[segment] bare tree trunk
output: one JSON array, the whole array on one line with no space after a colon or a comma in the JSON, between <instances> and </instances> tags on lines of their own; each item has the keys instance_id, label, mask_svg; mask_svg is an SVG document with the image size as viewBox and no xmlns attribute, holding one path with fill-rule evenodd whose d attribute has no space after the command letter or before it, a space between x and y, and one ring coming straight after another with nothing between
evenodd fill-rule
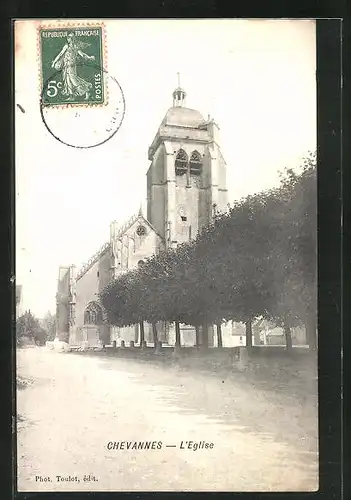
<instances>
[{"instance_id":1,"label":"bare tree trunk","mask_svg":"<svg viewBox=\"0 0 351 500\"><path fill-rule=\"evenodd\" d=\"M255 346L259 346L260 344L260 332L257 328L253 328L254 332L253 331L254 338L254 342Z\"/></svg>"},{"instance_id":2,"label":"bare tree trunk","mask_svg":"<svg viewBox=\"0 0 351 500\"><path fill-rule=\"evenodd\" d=\"M200 329L199 325L196 325L195 328L195 343L196 347L200 347L201 342L201 338Z\"/></svg>"},{"instance_id":3,"label":"bare tree trunk","mask_svg":"<svg viewBox=\"0 0 351 500\"><path fill-rule=\"evenodd\" d=\"M216 326L217 328L217 342L218 348L222 348L223 346L222 333L221 324L219 321Z\"/></svg>"},{"instance_id":4,"label":"bare tree trunk","mask_svg":"<svg viewBox=\"0 0 351 500\"><path fill-rule=\"evenodd\" d=\"M144 347L143 346L143 342L144 344L145 336L144 323L142 320L140 323L140 348Z\"/></svg>"},{"instance_id":5,"label":"bare tree trunk","mask_svg":"<svg viewBox=\"0 0 351 500\"><path fill-rule=\"evenodd\" d=\"M180 329L180 325L178 321L176 321L175 324L175 331L176 335L175 342L175 346L180 347L181 345Z\"/></svg>"},{"instance_id":6,"label":"bare tree trunk","mask_svg":"<svg viewBox=\"0 0 351 500\"><path fill-rule=\"evenodd\" d=\"M252 319L250 318L245 322L246 328L246 346L251 348L252 346Z\"/></svg>"},{"instance_id":7,"label":"bare tree trunk","mask_svg":"<svg viewBox=\"0 0 351 500\"><path fill-rule=\"evenodd\" d=\"M317 349L317 318L316 314L314 314L310 313L306 321L305 327L306 331L306 340L309 346L309 349L313 351Z\"/></svg>"},{"instance_id":8,"label":"bare tree trunk","mask_svg":"<svg viewBox=\"0 0 351 500\"><path fill-rule=\"evenodd\" d=\"M200 347L201 341L201 336L200 329L199 325L196 325L195 328L195 343L196 347Z\"/></svg>"},{"instance_id":9,"label":"bare tree trunk","mask_svg":"<svg viewBox=\"0 0 351 500\"><path fill-rule=\"evenodd\" d=\"M292 341L291 330L290 326L284 325L284 332L286 343L286 349L290 351L291 349L292 351Z\"/></svg>"},{"instance_id":10,"label":"bare tree trunk","mask_svg":"<svg viewBox=\"0 0 351 500\"><path fill-rule=\"evenodd\" d=\"M157 330L156 323L152 323L152 325L153 339L155 349L157 347L158 339L158 334Z\"/></svg>"},{"instance_id":11,"label":"bare tree trunk","mask_svg":"<svg viewBox=\"0 0 351 500\"><path fill-rule=\"evenodd\" d=\"M204 323L202 327L202 348L207 349L208 347L208 324L206 323Z\"/></svg>"}]
</instances>

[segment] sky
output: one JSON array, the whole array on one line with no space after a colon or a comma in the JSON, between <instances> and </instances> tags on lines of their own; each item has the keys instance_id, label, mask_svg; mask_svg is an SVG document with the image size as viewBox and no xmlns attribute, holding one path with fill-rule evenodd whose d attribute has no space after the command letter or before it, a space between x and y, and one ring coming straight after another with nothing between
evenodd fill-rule
<instances>
[{"instance_id":1,"label":"sky","mask_svg":"<svg viewBox=\"0 0 351 500\"><path fill-rule=\"evenodd\" d=\"M88 149L75 149L60 143L45 128L40 115L40 59L38 49L37 29L41 21L17 21L15 29L15 102L25 110L24 114L17 105L15 110L16 232L16 283L23 286L23 310L30 309L37 317L43 317L48 310L55 313L55 298L59 266L74 264L79 268L109 239L109 225L114 219L122 223L137 211L141 204L146 208L146 173L149 166L148 149L166 112L172 105L172 92L178 85L177 72L187 95L186 106L200 111L206 119L209 113L220 127L220 146L227 165L227 184L229 201L272 187L279 182L279 172L288 167L298 167L308 152L316 150L316 55L315 24L313 20L256 20L105 20L106 34L106 69L118 80L124 94L127 109L121 127L112 139L100 146ZM58 119L65 110L58 110Z\"/></svg>"}]
</instances>

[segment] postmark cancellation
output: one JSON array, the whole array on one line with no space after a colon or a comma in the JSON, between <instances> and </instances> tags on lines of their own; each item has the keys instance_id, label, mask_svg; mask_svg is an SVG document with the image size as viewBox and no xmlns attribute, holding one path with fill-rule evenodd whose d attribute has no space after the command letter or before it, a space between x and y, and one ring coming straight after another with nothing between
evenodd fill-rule
<instances>
[{"instance_id":1,"label":"postmark cancellation","mask_svg":"<svg viewBox=\"0 0 351 500\"><path fill-rule=\"evenodd\" d=\"M40 72L40 111L43 123L52 136L65 145L77 148L91 148L102 144L113 137L120 127L122 123L125 111L125 101L122 89L115 76L110 74L107 68L107 49L105 24L100 21L78 21L54 21L42 23L37 27L38 41L38 61Z\"/></svg>"}]
</instances>

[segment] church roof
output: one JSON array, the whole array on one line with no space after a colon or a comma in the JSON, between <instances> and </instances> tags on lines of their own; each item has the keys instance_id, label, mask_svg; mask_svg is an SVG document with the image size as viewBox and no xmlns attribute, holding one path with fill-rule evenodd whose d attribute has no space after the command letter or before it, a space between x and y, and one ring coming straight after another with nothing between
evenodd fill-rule
<instances>
[{"instance_id":1,"label":"church roof","mask_svg":"<svg viewBox=\"0 0 351 500\"><path fill-rule=\"evenodd\" d=\"M201 124L206 123L203 117L199 111L181 106L175 106L177 107L172 107L168 110L162 123L164 125L171 125L176 126L197 128Z\"/></svg>"},{"instance_id":2,"label":"church roof","mask_svg":"<svg viewBox=\"0 0 351 500\"><path fill-rule=\"evenodd\" d=\"M79 270L77 274L76 279L77 281L95 264L110 247L110 242L105 242L95 254L85 263L82 266Z\"/></svg>"},{"instance_id":3,"label":"church roof","mask_svg":"<svg viewBox=\"0 0 351 500\"><path fill-rule=\"evenodd\" d=\"M118 239L122 237L125 233L137 220L145 222L160 238L162 238L152 224L143 216L141 207L138 212L130 217L123 225L119 227L117 232L115 236ZM76 279L78 281L98 260L104 255L106 251L110 249L110 242L106 242L100 248L80 269L77 274Z\"/></svg>"}]
</instances>

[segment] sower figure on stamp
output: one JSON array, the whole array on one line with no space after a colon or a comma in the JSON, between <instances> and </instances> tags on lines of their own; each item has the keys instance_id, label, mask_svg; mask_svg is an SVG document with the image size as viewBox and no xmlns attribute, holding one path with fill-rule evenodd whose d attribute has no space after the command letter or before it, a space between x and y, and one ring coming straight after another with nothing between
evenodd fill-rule
<instances>
[{"instance_id":1,"label":"sower figure on stamp","mask_svg":"<svg viewBox=\"0 0 351 500\"><path fill-rule=\"evenodd\" d=\"M74 99L74 96L83 96L85 93L85 100L89 100L90 91L92 87L92 83L86 81L77 75L77 64L80 58L87 60L94 60L95 56L89 56L81 50L89 46L90 44L78 41L73 33L69 33L67 36L67 42L52 63L52 68L58 70L62 70L63 80L64 88L63 86L62 94L68 96L67 101Z\"/></svg>"}]
</instances>

